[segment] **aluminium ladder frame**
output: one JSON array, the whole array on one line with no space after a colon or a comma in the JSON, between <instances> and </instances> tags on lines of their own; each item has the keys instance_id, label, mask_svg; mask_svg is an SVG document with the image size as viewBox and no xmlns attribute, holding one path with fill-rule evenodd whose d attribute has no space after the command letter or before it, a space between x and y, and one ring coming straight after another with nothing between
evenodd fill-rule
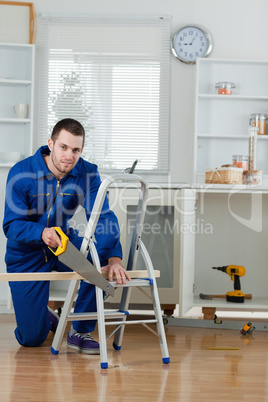
<instances>
[{"instance_id":1,"label":"aluminium ladder frame","mask_svg":"<svg viewBox=\"0 0 268 402\"><path fill-rule=\"evenodd\" d=\"M141 240L141 235L145 214L146 206L146 202L148 195L148 185L143 179L136 175L132 174L117 174L104 179L97 194L90 218L89 218L80 251L86 258L89 252L92 258L93 264L98 271L101 272L101 268L98 254L93 240L96 227L109 186L117 181L128 182L140 182L141 189L136 214L136 220L132 236L126 270L134 270L139 250L146 266L148 278L133 279L125 284L120 285L114 281L110 283L117 288L123 287L119 311L104 311L104 303L103 292L100 288L96 286L97 313L70 313L75 299L80 280L71 280L58 325L51 348L52 354L58 354L68 321L93 320L97 320L99 337L101 368L108 369L106 334L105 325L116 325L115 330L109 335L108 339L115 333L113 345L115 350L120 350L123 338L125 325L130 324L141 324L159 337L160 346L162 355L162 360L164 364L170 363L166 338L162 316L157 286L152 261L144 244ZM128 310L132 287L136 287L152 300L155 315L155 319L127 320ZM146 324L156 323L157 332ZM141 288L149 287L151 292L151 296ZM106 320L117 319L117 321L104 321Z\"/></svg>"}]
</instances>

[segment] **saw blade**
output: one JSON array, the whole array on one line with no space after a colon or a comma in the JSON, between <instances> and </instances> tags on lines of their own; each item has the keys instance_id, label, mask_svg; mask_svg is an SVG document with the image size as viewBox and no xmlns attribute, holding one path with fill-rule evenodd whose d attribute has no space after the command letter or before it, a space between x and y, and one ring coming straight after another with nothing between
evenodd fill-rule
<instances>
[{"instance_id":1,"label":"saw blade","mask_svg":"<svg viewBox=\"0 0 268 402\"><path fill-rule=\"evenodd\" d=\"M66 251L58 256L58 259L64 264L79 274L88 281L102 289L105 292L114 297L114 290L115 290L114 286L107 281L98 271L82 254L69 240Z\"/></svg>"}]
</instances>

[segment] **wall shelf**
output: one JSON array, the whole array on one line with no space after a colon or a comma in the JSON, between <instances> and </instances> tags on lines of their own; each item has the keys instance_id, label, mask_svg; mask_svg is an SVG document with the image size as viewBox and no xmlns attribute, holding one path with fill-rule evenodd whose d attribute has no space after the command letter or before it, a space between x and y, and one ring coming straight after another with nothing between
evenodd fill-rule
<instances>
[{"instance_id":1,"label":"wall shelf","mask_svg":"<svg viewBox=\"0 0 268 402\"><path fill-rule=\"evenodd\" d=\"M1 79L0 77L0 85L3 86L28 86L32 84L33 83L29 80L23 80L5 79Z\"/></svg>"},{"instance_id":2,"label":"wall shelf","mask_svg":"<svg viewBox=\"0 0 268 402\"><path fill-rule=\"evenodd\" d=\"M194 160L193 179L194 183L204 182L206 168L214 169L223 165L232 164L232 155L248 155L248 138L249 116L253 113L268 113L268 62L264 62L209 59L197 59L196 79L195 114L194 143ZM267 178L268 174L268 135L259 135L257 151L257 170L263 170L265 180L264 185L268 184ZM235 88L232 95L223 95L215 94L215 82L226 81L235 83Z\"/></svg>"},{"instance_id":3,"label":"wall shelf","mask_svg":"<svg viewBox=\"0 0 268 402\"><path fill-rule=\"evenodd\" d=\"M1 112L0 123L1 152L17 151L26 157L32 154L33 144L33 119L34 71L35 49L34 45L24 44L14 44L0 43L0 108ZM13 108L16 103L24 103L28 104L28 114L27 118L16 118ZM0 164L0 167L6 167L6 164Z\"/></svg>"}]
</instances>

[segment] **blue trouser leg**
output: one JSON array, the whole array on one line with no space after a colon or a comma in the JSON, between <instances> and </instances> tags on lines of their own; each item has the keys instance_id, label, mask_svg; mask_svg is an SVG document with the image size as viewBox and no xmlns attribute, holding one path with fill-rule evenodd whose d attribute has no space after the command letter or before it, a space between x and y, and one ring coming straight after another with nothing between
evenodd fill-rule
<instances>
[{"instance_id":1,"label":"blue trouser leg","mask_svg":"<svg viewBox=\"0 0 268 402\"><path fill-rule=\"evenodd\" d=\"M49 282L43 282L39 281L37 282L10 282L10 286L12 294L13 302L17 323L17 327L15 330L15 334L16 338L21 345L28 346L40 346L46 339L50 330L51 325L49 320L47 307L49 291Z\"/></svg>"},{"instance_id":2,"label":"blue trouser leg","mask_svg":"<svg viewBox=\"0 0 268 402\"><path fill-rule=\"evenodd\" d=\"M15 336L20 344L26 346L39 346L45 341L50 330L50 325L47 307L49 296L49 281L32 281L30 282L10 282L10 286L17 323L17 327L15 331ZM44 253L42 249L38 249L31 253L31 259L29 260L28 256L22 259L18 259L14 260L14 264L7 265L7 272L51 272L52 270L65 271L70 271L70 269L60 262L52 253L48 252L48 261L46 262L44 258ZM81 280L77 301L76 299L75 312L96 312L96 303L95 286ZM96 320L88 320L86 321L75 321L73 325L78 332L92 332L96 324ZM77 238L72 237L71 241L79 248L83 239L77 236ZM106 264L105 261L101 261L102 266Z\"/></svg>"}]
</instances>

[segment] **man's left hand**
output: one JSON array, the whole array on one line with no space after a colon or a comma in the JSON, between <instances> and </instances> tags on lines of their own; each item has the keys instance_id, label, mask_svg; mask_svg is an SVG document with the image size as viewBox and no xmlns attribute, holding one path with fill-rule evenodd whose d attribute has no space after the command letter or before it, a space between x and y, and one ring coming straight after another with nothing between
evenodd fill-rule
<instances>
[{"instance_id":1,"label":"man's left hand","mask_svg":"<svg viewBox=\"0 0 268 402\"><path fill-rule=\"evenodd\" d=\"M120 284L126 284L127 280L131 280L122 264L122 260L118 257L112 257L108 259L108 265L101 268L102 273L103 272L108 272L109 274L109 281L113 281L113 277L116 276L117 283Z\"/></svg>"}]
</instances>

